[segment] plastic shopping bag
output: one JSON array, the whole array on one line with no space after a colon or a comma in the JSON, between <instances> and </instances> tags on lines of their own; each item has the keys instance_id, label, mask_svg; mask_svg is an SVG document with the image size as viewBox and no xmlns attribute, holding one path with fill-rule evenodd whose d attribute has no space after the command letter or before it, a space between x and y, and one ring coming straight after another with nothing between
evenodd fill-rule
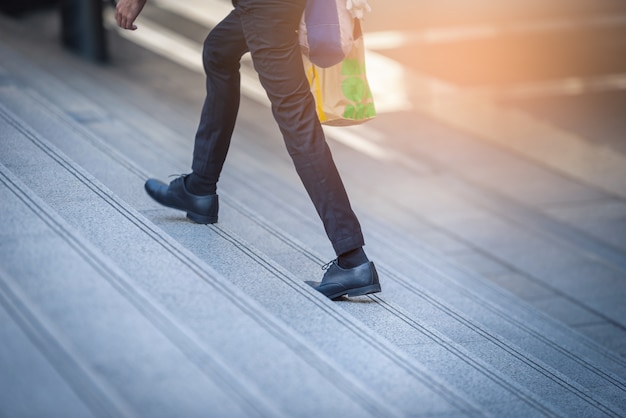
<instances>
[{"instance_id":1,"label":"plastic shopping bag","mask_svg":"<svg viewBox=\"0 0 626 418\"><path fill-rule=\"evenodd\" d=\"M355 34L356 38L352 48L345 58L339 63L325 69L314 64L303 54L305 71L315 99L318 116L322 124L333 126L344 126L360 124L376 117L376 112L372 95L366 76L364 44L359 22L356 20Z\"/></svg>"},{"instance_id":2,"label":"plastic shopping bag","mask_svg":"<svg viewBox=\"0 0 626 418\"><path fill-rule=\"evenodd\" d=\"M299 31L299 41L304 55L308 57L311 62L320 67L326 68L341 62L351 51L354 41L354 20L346 4L346 0L308 0L301 21Z\"/></svg>"}]
</instances>

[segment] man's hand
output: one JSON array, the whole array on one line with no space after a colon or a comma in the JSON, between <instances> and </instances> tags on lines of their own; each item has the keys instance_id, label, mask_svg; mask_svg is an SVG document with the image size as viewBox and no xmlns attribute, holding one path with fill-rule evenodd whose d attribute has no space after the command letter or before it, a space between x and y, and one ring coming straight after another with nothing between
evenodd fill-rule
<instances>
[{"instance_id":1,"label":"man's hand","mask_svg":"<svg viewBox=\"0 0 626 418\"><path fill-rule=\"evenodd\" d=\"M116 11L115 15L117 23L122 29L136 30L137 26L133 24L135 20L142 10L147 0L119 0L116 7Z\"/></svg>"},{"instance_id":2,"label":"man's hand","mask_svg":"<svg viewBox=\"0 0 626 418\"><path fill-rule=\"evenodd\" d=\"M367 1L367 0L347 0L347 9L351 14L353 18L363 19L366 12L372 11Z\"/></svg>"}]
</instances>

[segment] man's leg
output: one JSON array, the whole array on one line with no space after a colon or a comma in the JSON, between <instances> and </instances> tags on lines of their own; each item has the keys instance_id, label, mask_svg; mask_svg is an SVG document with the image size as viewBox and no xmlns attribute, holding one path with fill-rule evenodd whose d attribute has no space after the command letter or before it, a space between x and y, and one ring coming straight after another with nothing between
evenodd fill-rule
<instances>
[{"instance_id":1,"label":"man's leg","mask_svg":"<svg viewBox=\"0 0 626 418\"><path fill-rule=\"evenodd\" d=\"M240 58L248 50L237 11L233 11L211 31L204 42L203 53L203 63L206 75L206 97L201 113L200 121L196 135L193 154L192 174L187 180L191 193L202 194L216 193L216 184L219 178L228 151L238 112L240 100Z\"/></svg>"},{"instance_id":2,"label":"man's leg","mask_svg":"<svg viewBox=\"0 0 626 418\"><path fill-rule=\"evenodd\" d=\"M189 175L177 178L168 185L156 179L149 179L145 185L146 192L158 202L166 206L186 211L187 217L196 222L205 224L217 222L219 206L216 185L227 154L239 107L240 84L239 69L241 56L248 50L243 34L238 13L234 11L211 31L204 43L203 59L206 75L206 96L195 140L192 168L193 172Z\"/></svg>"},{"instance_id":3,"label":"man's leg","mask_svg":"<svg viewBox=\"0 0 626 418\"><path fill-rule=\"evenodd\" d=\"M334 299L345 295L356 296L379 292L381 288L374 264L368 260L362 248L364 242L359 223L351 208L347 195L325 139L315 108L315 104L305 74L296 32L306 0L238 0L242 25L256 70L272 104L272 111L283 135L288 151L294 162L297 171L323 222L327 234L338 256L337 260L329 264L321 283L308 282L317 290L329 298Z\"/></svg>"},{"instance_id":4,"label":"man's leg","mask_svg":"<svg viewBox=\"0 0 626 418\"><path fill-rule=\"evenodd\" d=\"M292 158L297 171L323 222L327 234L338 256L363 247L364 242L359 223L351 208L344 186L334 163L316 112L314 100L305 75L296 32L306 0L239 0L238 7L241 11L241 22L256 70L272 104L272 111L282 133L289 153Z\"/></svg>"}]
</instances>

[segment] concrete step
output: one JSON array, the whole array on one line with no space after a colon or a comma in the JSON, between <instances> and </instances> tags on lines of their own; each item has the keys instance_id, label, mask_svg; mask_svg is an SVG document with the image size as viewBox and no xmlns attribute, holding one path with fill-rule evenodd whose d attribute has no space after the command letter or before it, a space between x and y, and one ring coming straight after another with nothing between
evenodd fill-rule
<instances>
[{"instance_id":1,"label":"concrete step","mask_svg":"<svg viewBox=\"0 0 626 418\"><path fill-rule=\"evenodd\" d=\"M364 408L394 414L397 410L406 413L417 410L427 413L452 413L477 414L480 410L455 391L376 334L370 332L354 318L332 314L336 309L333 304L301 282L297 282L299 300L283 312L282 320L297 320L297 326L292 322L287 322L291 327L276 333L282 337L280 341L308 360L309 366L300 366L285 354L271 354L291 363L283 372L282 385L299 381L292 376L310 368L329 373L342 388L340 393L356 394ZM181 320L202 338L215 338L214 322L221 317L220 326L227 326L230 322L223 319L230 316L209 300L196 307L191 318L178 310L180 305L189 305L183 300L173 300L169 286L179 287L182 295L207 295L206 278L192 282L183 281L165 272L162 266L154 266L159 271L145 271L144 263L137 262L137 252L132 248L141 248L146 255L146 262L151 263L166 256L154 256L154 246L163 246L164 234L142 228L131 235L128 223L142 223L139 215L88 174L82 172L77 183L87 183L91 190L106 197L99 208L90 210L98 213L99 225L94 227L93 216L87 217L68 207L65 199L55 199L50 203L67 221L80 230L107 255L115 259L118 264L143 286L152 287L155 282L162 283L152 296L159 300L167 300L166 308L178 315L185 315ZM12 119L26 118L27 122L15 122L28 133L30 141L45 143L41 133L71 155L62 159L72 172L81 172L78 167L67 161L70 157L96 173L103 172L115 173L116 178L106 178L124 194L137 177L127 164L118 164L110 155L102 152L107 146L103 143L93 146L98 140L69 118L50 110L52 105L43 106L45 99L17 88L5 87L2 91L1 97L18 115ZM231 279L242 277L250 281L276 280L275 275L268 274L265 260L251 260L245 256L250 249L233 245L207 228L198 229L196 224L175 222L178 229L188 236L202 234L196 245L214 244L214 259L229 262ZM315 395L317 391L305 382L298 382L297 391L309 391L311 399L290 405L292 411L302 411L306 403L324 399ZM136 202L149 217L162 217L163 209L143 196L143 202ZM252 380L263 379L263 390L275 392L278 378L265 371L264 376L249 376ZM46 193L48 184L29 185L38 193ZM316 408L338 408L327 398ZM273 293L274 298L290 300L294 295ZM256 310L254 316L265 323L272 321ZM227 363L241 361L234 349ZM168 241L168 246L174 246L184 254L185 250L176 243ZM336 387L323 385L323 391L337 391ZM245 329L244 335L248 338L255 334ZM229 288L224 294L238 294ZM167 258L177 258L171 251ZM369 390L378 395L366 396ZM184 259L175 262L192 263ZM15 156L7 152L7 159ZM299 394L290 399L301 399ZM267 292L275 290L268 285ZM303 337L307 343L298 343ZM12 168L19 170L20 164ZM90 209L95 203L89 202Z\"/></svg>"}]
</instances>

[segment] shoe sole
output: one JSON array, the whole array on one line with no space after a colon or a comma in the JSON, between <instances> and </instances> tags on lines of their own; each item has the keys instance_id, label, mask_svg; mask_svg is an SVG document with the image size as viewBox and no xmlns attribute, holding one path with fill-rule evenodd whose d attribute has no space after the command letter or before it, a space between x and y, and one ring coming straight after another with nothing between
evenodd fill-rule
<instances>
[{"instance_id":1,"label":"shoe sole","mask_svg":"<svg viewBox=\"0 0 626 418\"><path fill-rule=\"evenodd\" d=\"M191 212L187 212L186 217L187 215L187 218L199 224L213 224L217 222L219 217L215 216L209 216L201 215Z\"/></svg>"},{"instance_id":2,"label":"shoe sole","mask_svg":"<svg viewBox=\"0 0 626 418\"><path fill-rule=\"evenodd\" d=\"M343 296L351 297L362 296L370 294L377 293L381 292L381 288L380 284L375 284L362 287L339 292L334 294L328 295L324 295L331 299L335 299L339 298Z\"/></svg>"}]
</instances>

